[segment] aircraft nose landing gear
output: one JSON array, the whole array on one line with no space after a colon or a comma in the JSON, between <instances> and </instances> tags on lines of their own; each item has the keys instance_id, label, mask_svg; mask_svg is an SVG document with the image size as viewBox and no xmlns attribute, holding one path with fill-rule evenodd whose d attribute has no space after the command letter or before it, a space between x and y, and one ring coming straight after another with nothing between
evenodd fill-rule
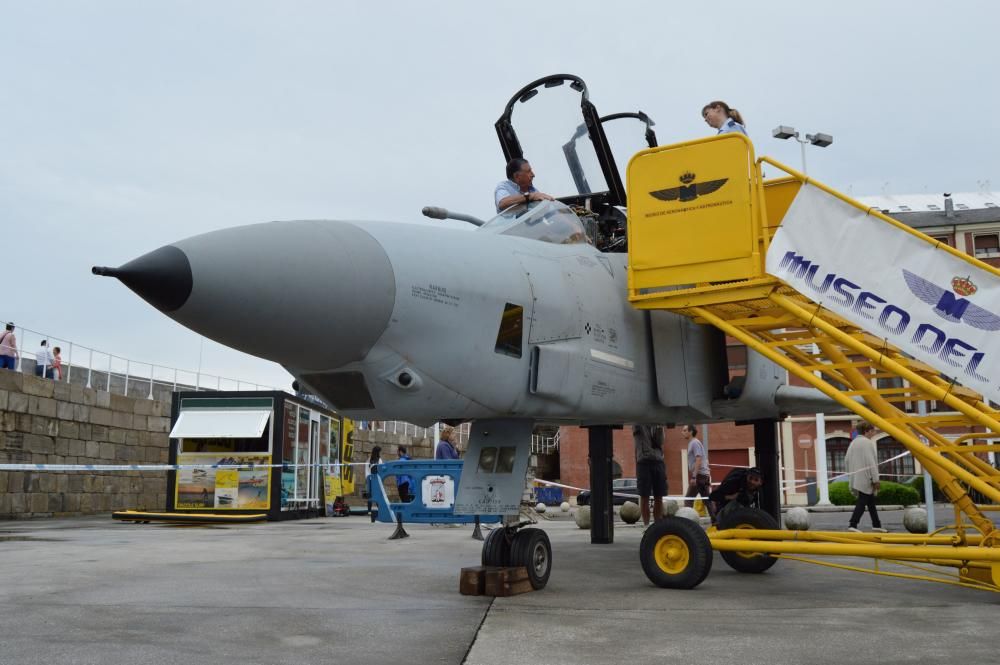
<instances>
[{"instance_id":1,"label":"aircraft nose landing gear","mask_svg":"<svg viewBox=\"0 0 1000 665\"><path fill-rule=\"evenodd\" d=\"M482 552L482 566L517 567L526 567L529 579L533 588L537 590L546 587L552 568L552 551L549 539L544 530L536 528L521 528L533 522L525 522L512 526L494 528L485 539Z\"/></svg>"}]
</instances>

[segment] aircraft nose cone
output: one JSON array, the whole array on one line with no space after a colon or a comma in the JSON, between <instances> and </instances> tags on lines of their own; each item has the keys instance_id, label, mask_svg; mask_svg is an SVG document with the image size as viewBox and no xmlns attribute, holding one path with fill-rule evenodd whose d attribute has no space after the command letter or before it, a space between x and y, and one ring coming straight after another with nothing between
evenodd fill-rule
<instances>
[{"instance_id":1,"label":"aircraft nose cone","mask_svg":"<svg viewBox=\"0 0 1000 665\"><path fill-rule=\"evenodd\" d=\"M364 358L386 328L395 302L395 279L392 266L383 248L371 235L352 223L331 221L291 221L267 223L221 230L183 240L143 256L111 273L176 321L220 343L288 366L317 370L335 368ZM188 294L182 298L184 270L178 268L181 256L188 262ZM166 263L173 265L172 277L163 284ZM145 266L129 270L135 264Z\"/></svg>"},{"instance_id":2,"label":"aircraft nose cone","mask_svg":"<svg viewBox=\"0 0 1000 665\"><path fill-rule=\"evenodd\" d=\"M116 277L129 288L153 306L166 313L174 311L184 305L192 290L192 276L190 263L183 251L173 246L164 246L125 264L118 268L93 266L92 271L95 275Z\"/></svg>"}]
</instances>

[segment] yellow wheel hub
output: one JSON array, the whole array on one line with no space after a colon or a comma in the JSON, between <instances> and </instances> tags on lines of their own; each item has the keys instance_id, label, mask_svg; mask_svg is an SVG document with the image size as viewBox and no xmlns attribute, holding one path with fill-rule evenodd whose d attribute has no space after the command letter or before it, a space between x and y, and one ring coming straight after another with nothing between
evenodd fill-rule
<instances>
[{"instance_id":1,"label":"yellow wheel hub","mask_svg":"<svg viewBox=\"0 0 1000 665\"><path fill-rule=\"evenodd\" d=\"M743 551L735 553L744 558L751 559L760 556L760 553L748 552L741 552ZM751 524L740 524L731 528L740 529L752 529L757 528Z\"/></svg>"},{"instance_id":2,"label":"yellow wheel hub","mask_svg":"<svg viewBox=\"0 0 1000 665\"><path fill-rule=\"evenodd\" d=\"M654 558L660 569L669 574L679 574L687 568L690 560L690 551L686 542L681 538L675 535L667 535L660 538L654 546Z\"/></svg>"}]
</instances>

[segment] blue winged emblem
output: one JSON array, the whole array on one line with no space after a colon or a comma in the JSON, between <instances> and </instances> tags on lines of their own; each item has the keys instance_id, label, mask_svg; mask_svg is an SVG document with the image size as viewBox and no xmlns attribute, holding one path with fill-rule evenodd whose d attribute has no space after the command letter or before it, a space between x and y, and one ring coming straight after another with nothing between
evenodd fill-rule
<instances>
[{"instance_id":1,"label":"blue winged emblem","mask_svg":"<svg viewBox=\"0 0 1000 665\"><path fill-rule=\"evenodd\" d=\"M904 280L912 293L919 299L934 308L934 312L946 320L955 323L963 322L970 326L980 330L989 331L995 331L1000 330L1000 317L974 304L965 298L956 297L954 293L931 282L907 270L902 269Z\"/></svg>"}]
</instances>

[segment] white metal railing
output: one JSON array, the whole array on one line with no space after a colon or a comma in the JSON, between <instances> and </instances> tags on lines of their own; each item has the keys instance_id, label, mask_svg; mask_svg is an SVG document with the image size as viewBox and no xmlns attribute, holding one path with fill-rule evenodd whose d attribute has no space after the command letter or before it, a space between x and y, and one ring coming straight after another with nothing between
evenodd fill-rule
<instances>
[{"instance_id":1,"label":"white metal railing","mask_svg":"<svg viewBox=\"0 0 1000 665\"><path fill-rule=\"evenodd\" d=\"M18 354L15 371L35 371L37 354L42 340L47 340L49 351L60 348L62 352L61 377L56 379L113 393L153 399L157 388L171 392L178 389L231 391L248 390L280 390L274 387L236 379L133 360L98 350L17 325L14 330ZM358 428L420 438L435 439L434 426L423 427L402 421L371 420L357 422ZM531 450L533 454L547 454L559 451L559 435L552 437L532 435ZM471 425L467 422L455 427L456 445L467 448ZM42 371L43 375L55 369L43 364ZM439 432L445 424L438 424ZM0 331L1 336L5 330L4 326Z\"/></svg>"},{"instance_id":2,"label":"white metal railing","mask_svg":"<svg viewBox=\"0 0 1000 665\"><path fill-rule=\"evenodd\" d=\"M17 348L16 371L31 371L43 376L113 393L153 399L157 388L163 391L174 391L178 389L234 391L245 390L278 390L273 387L196 371L185 370L129 359L20 326L15 326L14 332ZM47 347L52 354L58 347L61 351L61 368L48 365L45 357L40 368L37 361L42 339L47 341ZM0 335L7 331L4 325L0 330ZM56 370L61 369L61 378Z\"/></svg>"},{"instance_id":3,"label":"white metal railing","mask_svg":"<svg viewBox=\"0 0 1000 665\"><path fill-rule=\"evenodd\" d=\"M358 421L357 426L361 429L397 434L419 439L434 439L434 427L422 427L403 421L373 421ZM559 432L554 436L545 436L534 433L531 438L531 454L551 454L559 451ZM454 428L457 439L456 443L463 448L467 448L470 432L470 423L465 422ZM443 429L444 425L439 423L439 428Z\"/></svg>"},{"instance_id":4,"label":"white metal railing","mask_svg":"<svg viewBox=\"0 0 1000 665\"><path fill-rule=\"evenodd\" d=\"M544 436L536 434L532 434L531 449L532 454L551 454L559 451L559 432L554 436Z\"/></svg>"},{"instance_id":5,"label":"white metal railing","mask_svg":"<svg viewBox=\"0 0 1000 665\"><path fill-rule=\"evenodd\" d=\"M369 420L371 421L358 421L357 426L361 429L397 434L414 438L435 439L434 426L428 427L422 427L402 421ZM454 442L464 446L468 443L470 432L470 423L463 423L453 429L458 440ZM439 431L444 429L445 424L438 424Z\"/></svg>"}]
</instances>

